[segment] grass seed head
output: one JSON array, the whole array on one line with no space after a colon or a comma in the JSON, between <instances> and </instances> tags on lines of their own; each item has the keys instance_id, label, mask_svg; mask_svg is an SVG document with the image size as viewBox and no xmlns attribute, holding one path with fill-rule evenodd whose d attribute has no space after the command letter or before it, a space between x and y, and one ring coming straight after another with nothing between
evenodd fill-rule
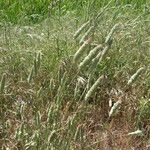
<instances>
[{"instance_id":1,"label":"grass seed head","mask_svg":"<svg viewBox=\"0 0 150 150\"><path fill-rule=\"evenodd\" d=\"M107 45L103 50L99 58L99 62L97 63L101 63L101 62L105 57L108 52L109 48L110 50L110 45Z\"/></svg>"},{"instance_id":2,"label":"grass seed head","mask_svg":"<svg viewBox=\"0 0 150 150\"><path fill-rule=\"evenodd\" d=\"M112 106L110 111L109 112L109 117L111 117L116 111L119 106L120 106L121 102L119 99L116 103L115 102L113 106Z\"/></svg>"},{"instance_id":3,"label":"grass seed head","mask_svg":"<svg viewBox=\"0 0 150 150\"><path fill-rule=\"evenodd\" d=\"M105 43L105 44L110 45L112 36L113 36L113 34L116 30L119 25L120 24L115 24L110 31L106 38Z\"/></svg>"},{"instance_id":4,"label":"grass seed head","mask_svg":"<svg viewBox=\"0 0 150 150\"><path fill-rule=\"evenodd\" d=\"M133 83L134 82L135 82L138 77L142 72L144 69L144 67L142 67L138 69L135 74L134 73L128 81L127 85L132 85Z\"/></svg>"},{"instance_id":5,"label":"grass seed head","mask_svg":"<svg viewBox=\"0 0 150 150\"><path fill-rule=\"evenodd\" d=\"M73 59L74 63L77 63L80 58L81 58L89 44L90 44L92 40L90 37L89 39L85 41L82 45L83 46L80 46L79 50L76 52Z\"/></svg>"},{"instance_id":6,"label":"grass seed head","mask_svg":"<svg viewBox=\"0 0 150 150\"><path fill-rule=\"evenodd\" d=\"M85 96L85 101L88 101L91 96L95 91L99 85L100 83L104 78L103 74L102 76L99 77L89 90Z\"/></svg>"},{"instance_id":7,"label":"grass seed head","mask_svg":"<svg viewBox=\"0 0 150 150\"><path fill-rule=\"evenodd\" d=\"M88 25L89 25L90 21L88 21L82 25L75 33L73 37L74 37L75 40Z\"/></svg>"},{"instance_id":8,"label":"grass seed head","mask_svg":"<svg viewBox=\"0 0 150 150\"><path fill-rule=\"evenodd\" d=\"M144 135L143 131L138 129L139 130L137 130L133 132L128 133L128 135L143 136L144 136Z\"/></svg>"},{"instance_id":9,"label":"grass seed head","mask_svg":"<svg viewBox=\"0 0 150 150\"><path fill-rule=\"evenodd\" d=\"M91 70L95 69L97 66L99 61L102 54L102 51L100 51L96 57L92 59L91 66Z\"/></svg>"},{"instance_id":10,"label":"grass seed head","mask_svg":"<svg viewBox=\"0 0 150 150\"><path fill-rule=\"evenodd\" d=\"M80 88L85 86L86 80L82 77L79 76L77 79L77 80L74 92L74 97L77 98L77 96L80 90Z\"/></svg>"},{"instance_id":11,"label":"grass seed head","mask_svg":"<svg viewBox=\"0 0 150 150\"><path fill-rule=\"evenodd\" d=\"M79 69L82 69L83 68L91 62L92 60L97 54L101 49L102 51L102 45L99 45L97 46L93 49L90 51L89 55L85 57L85 58L79 65Z\"/></svg>"}]
</instances>

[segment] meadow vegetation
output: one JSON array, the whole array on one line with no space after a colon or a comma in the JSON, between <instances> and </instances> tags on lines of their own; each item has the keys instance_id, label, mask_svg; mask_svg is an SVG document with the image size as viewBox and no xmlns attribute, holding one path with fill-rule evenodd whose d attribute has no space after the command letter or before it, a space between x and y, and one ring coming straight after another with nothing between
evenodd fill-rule
<instances>
[{"instance_id":1,"label":"meadow vegetation","mask_svg":"<svg viewBox=\"0 0 150 150\"><path fill-rule=\"evenodd\" d=\"M78 149L89 150L125 150L127 149L146 150L150 149L150 3L145 0L80 0L43 0L28 1L24 0L17 1L1 0L0 5L1 20L0 25L0 149L5 150L74 150Z\"/></svg>"}]
</instances>

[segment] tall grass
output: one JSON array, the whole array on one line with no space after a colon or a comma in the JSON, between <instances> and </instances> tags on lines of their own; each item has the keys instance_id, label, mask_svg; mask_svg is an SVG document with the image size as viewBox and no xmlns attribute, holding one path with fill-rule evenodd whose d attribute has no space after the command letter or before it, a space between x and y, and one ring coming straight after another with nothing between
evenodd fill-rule
<instances>
[{"instance_id":1,"label":"tall grass","mask_svg":"<svg viewBox=\"0 0 150 150\"><path fill-rule=\"evenodd\" d=\"M149 149L149 140L150 134L149 125L150 107L149 103L150 93L150 78L149 27L149 8L148 1L119 1L114 0L110 1L86 0L42 1L8 1L2 0L0 5L1 9L0 40L0 126L0 149L57 149L67 150L78 149ZM80 27L89 20L89 23L81 32ZM90 31L90 34L86 34L87 30L94 25L94 30ZM82 38L83 45L79 43ZM116 30L116 24L120 25ZM83 38L85 33L87 38Z\"/></svg>"}]
</instances>

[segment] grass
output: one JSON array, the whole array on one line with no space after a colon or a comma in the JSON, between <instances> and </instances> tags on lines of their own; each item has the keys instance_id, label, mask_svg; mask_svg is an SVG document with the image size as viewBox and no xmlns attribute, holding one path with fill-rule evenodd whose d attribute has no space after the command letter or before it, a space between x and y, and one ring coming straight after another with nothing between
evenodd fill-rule
<instances>
[{"instance_id":1,"label":"grass","mask_svg":"<svg viewBox=\"0 0 150 150\"><path fill-rule=\"evenodd\" d=\"M149 6L148 1L107 1L89 0L83 1L79 0L73 2L69 0L59 1L48 11L53 1L36 1L34 4L33 1L4 1L0 1L2 13L0 27L0 117L0 149L16 149L25 150L36 149L40 150L59 149L63 150L82 149L88 150L103 149L134 149L145 150L150 148L150 85L150 77L149 24ZM92 25L95 28L85 37L84 41L91 37L92 41L85 48L77 63L74 63L75 54L81 47L80 41ZM89 54L92 56L86 65L79 70L79 65ZM99 51L96 58L96 53L92 54L92 50L99 44L104 48ZM76 31L89 20L89 24L74 38ZM112 31L115 24L118 24L116 30Z\"/></svg>"}]
</instances>

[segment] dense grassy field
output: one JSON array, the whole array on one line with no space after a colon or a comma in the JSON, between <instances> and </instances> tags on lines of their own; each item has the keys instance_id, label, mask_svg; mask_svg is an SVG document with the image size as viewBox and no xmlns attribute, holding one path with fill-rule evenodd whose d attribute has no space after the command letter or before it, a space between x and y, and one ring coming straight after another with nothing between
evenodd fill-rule
<instances>
[{"instance_id":1,"label":"dense grassy field","mask_svg":"<svg viewBox=\"0 0 150 150\"><path fill-rule=\"evenodd\" d=\"M1 0L0 3L1 20L0 25L0 149L5 150L74 150L78 149L89 150L150 150L150 4L148 0L100 0L54 0L23 0L17 1Z\"/></svg>"}]
</instances>

